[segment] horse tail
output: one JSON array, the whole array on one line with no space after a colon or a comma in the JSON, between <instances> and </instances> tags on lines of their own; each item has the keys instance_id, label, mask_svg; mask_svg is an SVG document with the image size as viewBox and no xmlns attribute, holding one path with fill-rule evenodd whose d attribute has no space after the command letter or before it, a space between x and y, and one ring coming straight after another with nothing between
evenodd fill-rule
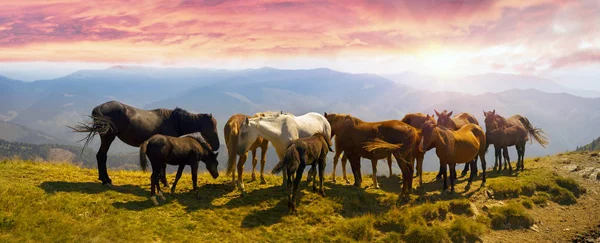
<instances>
[{"instance_id":1,"label":"horse tail","mask_svg":"<svg viewBox=\"0 0 600 243\"><path fill-rule=\"evenodd\" d=\"M300 159L301 159L296 146L295 144L291 144L286 150L282 161L279 162L273 169L271 173L273 174L277 174L281 172L286 167L288 175L289 174L293 173L296 171L300 164Z\"/></svg>"},{"instance_id":2,"label":"horse tail","mask_svg":"<svg viewBox=\"0 0 600 243\"><path fill-rule=\"evenodd\" d=\"M519 121L523 124L525 128L528 132L529 136L536 140L542 147L546 148L547 145L549 141L545 134L545 133L542 129L537 127L533 127L529 120L526 118L521 116L520 118L519 116Z\"/></svg>"},{"instance_id":3,"label":"horse tail","mask_svg":"<svg viewBox=\"0 0 600 243\"><path fill-rule=\"evenodd\" d=\"M101 111L101 107L97 106L92 110L92 115L87 117L92 119L91 121L81 122L74 126L66 126L75 132L88 133L84 138L77 142L85 141L85 142L82 148L82 153L97 133L98 135L104 135L114 130L115 126L111 120L111 118L103 115Z\"/></svg>"},{"instance_id":4,"label":"horse tail","mask_svg":"<svg viewBox=\"0 0 600 243\"><path fill-rule=\"evenodd\" d=\"M228 159L227 166L226 175L229 176L234 172L236 165L236 160L238 141L238 137L239 131L237 122L231 121L226 124L224 133L226 140L226 144L228 151Z\"/></svg>"},{"instance_id":5,"label":"horse tail","mask_svg":"<svg viewBox=\"0 0 600 243\"><path fill-rule=\"evenodd\" d=\"M393 152L398 150L402 148L403 144L402 143L398 144L395 144L389 143L381 139L377 138L372 141L364 143L363 148L369 152L373 152L377 150L383 150L387 152Z\"/></svg>"},{"instance_id":6,"label":"horse tail","mask_svg":"<svg viewBox=\"0 0 600 243\"><path fill-rule=\"evenodd\" d=\"M486 134L482 128L478 125L475 125L473 129L472 128L472 132L478 139L480 144L479 149L479 155L484 156L487 152L489 145L487 142L487 139Z\"/></svg>"},{"instance_id":7,"label":"horse tail","mask_svg":"<svg viewBox=\"0 0 600 243\"><path fill-rule=\"evenodd\" d=\"M140 166L144 172L147 171L148 162L147 161L146 155L147 145L150 139L149 139L145 141L140 145L139 159L140 157Z\"/></svg>"},{"instance_id":8,"label":"horse tail","mask_svg":"<svg viewBox=\"0 0 600 243\"><path fill-rule=\"evenodd\" d=\"M323 137L325 141L329 151L332 152L334 152L331 147L331 139L326 136L325 134L321 134Z\"/></svg>"}]
</instances>

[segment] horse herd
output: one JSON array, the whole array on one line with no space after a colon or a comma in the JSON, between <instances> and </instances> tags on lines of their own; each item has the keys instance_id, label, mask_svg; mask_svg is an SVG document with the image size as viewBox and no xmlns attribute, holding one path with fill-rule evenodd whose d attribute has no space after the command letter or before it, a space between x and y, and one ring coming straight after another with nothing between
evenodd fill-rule
<instances>
[{"instance_id":1,"label":"horse herd","mask_svg":"<svg viewBox=\"0 0 600 243\"><path fill-rule=\"evenodd\" d=\"M250 116L235 114L226 123L224 129L225 142L228 151L227 174L244 196L246 192L242 175L248 152L252 151L252 180L256 180L255 169L257 165L257 148L261 149L261 162L260 179L263 184L267 149L270 141L280 160L271 173L283 172L283 183L288 195L289 210L296 211L296 194L305 166L311 166L307 179L313 182L313 190L317 190L317 168L319 180L319 193L324 196L323 183L326 155L331 151L335 151L333 162L333 179L335 183L335 171L341 156L343 179L349 184L346 174L346 162L350 161L355 187L362 183L360 158L371 159L373 187L379 188L377 181L377 161L386 158L391 175L392 157L397 161L402 173L402 197L411 194L415 163L420 186L422 182L422 164L425 153L435 147L440 163L438 178L443 177L443 191L448 190L447 173L449 167L451 192L453 192L456 176L455 164L466 164L462 174L466 175L471 170L467 189L477 174L477 159L482 163L482 188L486 181L486 167L485 154L489 146L493 144L495 149L495 159L494 170L501 169L504 158L504 169L512 170L507 150L508 146L515 146L518 154L516 169L524 170L523 161L526 142L531 138L545 147L548 141L541 129L535 127L523 116L515 115L506 119L492 111L484 112L486 131L482 129L474 116L467 113L454 114L445 110L434 115L418 113L407 114L403 119L374 122L366 122L347 114L322 114L311 112L301 116L280 112L262 112ZM193 189L197 192L197 171L199 161L203 161L213 178L219 177L217 155L220 144L217 132L217 121L211 114L194 114L178 108L171 110L166 109L142 110L112 100L95 107L92 112L91 121L71 127L75 132L86 132L84 148L97 133L102 141L97 156L99 179L104 184L112 184L106 169L107 152L115 137L129 145L140 147L140 166L145 171L149 159L152 167L151 184L151 200L157 206L156 194L164 200L159 183L168 186L166 178L166 164L178 165L177 175L171 189L172 194L186 164L192 167ZM335 142L331 148L333 136Z\"/></svg>"}]
</instances>

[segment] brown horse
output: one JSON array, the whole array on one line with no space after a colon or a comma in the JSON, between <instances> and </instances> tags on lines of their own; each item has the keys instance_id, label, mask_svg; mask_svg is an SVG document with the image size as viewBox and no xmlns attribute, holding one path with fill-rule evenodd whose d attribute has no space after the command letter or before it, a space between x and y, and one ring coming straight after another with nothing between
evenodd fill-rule
<instances>
[{"instance_id":1,"label":"brown horse","mask_svg":"<svg viewBox=\"0 0 600 243\"><path fill-rule=\"evenodd\" d=\"M296 213L297 192L305 167L311 165L313 169L317 164L319 175L319 194L325 196L323 187L324 175L324 171L327 158L326 157L328 152L332 151L330 138L322 133L317 133L310 137L293 140L286 150L282 161L281 161L273 168L272 173L277 174L283 170L287 175L288 209L292 212ZM313 192L317 190L316 185L316 176L313 176ZM296 174L294 180L294 172Z\"/></svg>"},{"instance_id":2,"label":"brown horse","mask_svg":"<svg viewBox=\"0 0 600 243\"><path fill-rule=\"evenodd\" d=\"M428 121L434 124L437 123L433 115L418 113L412 113L405 115L401 121L414 127L419 131L423 128L424 124ZM427 148L425 152L421 152L418 148L413 150L416 161L416 172L419 179L419 186L422 186L422 166L424 158L425 153L434 147L432 146Z\"/></svg>"},{"instance_id":3,"label":"brown horse","mask_svg":"<svg viewBox=\"0 0 600 243\"><path fill-rule=\"evenodd\" d=\"M463 112L464 113L460 113L453 117L451 117L453 113L452 111L448 112L449 111L445 110L441 113L436 110L434 110L438 117L437 124L440 126L445 127L451 130L455 131L468 124L474 124L479 125L478 121L472 114ZM469 170L470 163L465 163L465 166L460 176L465 176ZM442 169L440 166L440 170L436 178L441 178L442 174ZM475 164L477 159L475 158Z\"/></svg>"},{"instance_id":4,"label":"brown horse","mask_svg":"<svg viewBox=\"0 0 600 243\"><path fill-rule=\"evenodd\" d=\"M499 129L497 128L506 126L506 120L495 115L495 109L492 111L487 111L489 112L483 111L485 119L486 129L486 133L495 129ZM487 140L487 144L488 148L492 143L494 146L494 154L495 158L493 171L498 170L498 165L500 170L502 169L502 153L508 153L507 149L503 149L501 145L496 143L495 138L490 139L488 135ZM505 162L505 169L507 168L507 164Z\"/></svg>"},{"instance_id":5,"label":"brown horse","mask_svg":"<svg viewBox=\"0 0 600 243\"><path fill-rule=\"evenodd\" d=\"M148 164L146 157L150 160L152 168L151 183L151 199L154 205L158 205L156 198L155 189L158 189L158 194L164 201L165 199L162 193L159 184L159 178L163 175L166 164L179 165L178 170L170 192L174 193L177 184L186 165L190 165L192 175L193 189L197 194L197 174L199 161L203 161L206 165L206 167L214 179L219 178L217 157L219 152L215 153L211 147L200 133L193 133L178 137L174 137L157 134L153 136L140 145L140 165L143 171L146 171Z\"/></svg>"},{"instance_id":6,"label":"brown horse","mask_svg":"<svg viewBox=\"0 0 600 243\"><path fill-rule=\"evenodd\" d=\"M507 147L512 146L516 147L518 157L516 169L522 168L521 169L523 172L523 164L525 149L526 142L528 141L528 134L524 127L516 125L511 126L504 126L498 127L494 129L486 131L486 137L488 142L492 142L496 146L503 148L504 152L505 167L507 163L509 168L509 173L512 172L512 166L510 163L510 158L508 152Z\"/></svg>"},{"instance_id":7,"label":"brown horse","mask_svg":"<svg viewBox=\"0 0 600 243\"><path fill-rule=\"evenodd\" d=\"M165 109L145 110L140 109L115 101L110 101L97 106L92 110L91 121L86 123L82 123L70 128L77 132L84 132L89 134L82 140L85 140L84 149L97 133L100 135L101 145L96 156L98 165L99 178L103 185L111 185L112 181L108 175L106 166L107 158L107 153L111 144L117 137L126 144L137 147L154 135L159 134L177 137L196 132L201 132L203 136L215 151L219 149L220 144L217 132L217 120L210 114L194 114L179 108L172 110ZM163 184L167 185L166 178L162 177Z\"/></svg>"},{"instance_id":8,"label":"brown horse","mask_svg":"<svg viewBox=\"0 0 600 243\"><path fill-rule=\"evenodd\" d=\"M333 183L336 183L336 170L342 151L336 147L334 156L333 161L333 166L332 179ZM350 183L347 177L346 171L347 157L343 154L341 159L342 165L342 169L343 177L344 181L348 184ZM331 136L333 138L337 132L338 132L343 128L339 127L343 124L330 124L332 129ZM390 154L387 158L388 166L389 170L389 174L388 178L392 176L392 159ZM350 116L348 119L350 121L355 125L364 122L358 118ZM324 113L324 116L327 117L327 113Z\"/></svg>"},{"instance_id":9,"label":"brown horse","mask_svg":"<svg viewBox=\"0 0 600 243\"><path fill-rule=\"evenodd\" d=\"M408 195L412 190L412 177L413 169L409 161L414 161L412 151L418 141L418 131L413 127L403 122L396 120L377 122L353 122L353 116L342 114L326 114L327 119L331 125L340 128L336 135L335 148L344 152L350 162L355 180L354 185L360 187L362 182L362 176L360 170L360 158L363 157L371 160L373 172L372 178L374 187L379 188L377 181L377 161L381 159L386 158L391 154L394 156L403 174L403 184L402 195Z\"/></svg>"},{"instance_id":10,"label":"brown horse","mask_svg":"<svg viewBox=\"0 0 600 243\"><path fill-rule=\"evenodd\" d=\"M422 137L419 147L420 151L425 152L430 146L434 146L441 165L443 169L443 190L447 190L447 164L450 168L450 174L451 192L454 192L454 186L456 178L455 164L470 163L476 169L475 157L479 156L483 170L482 183L481 187L485 187L486 177L486 166L485 155L486 139L485 134L482 128L475 124L468 124L455 131L438 125L428 121L424 125L421 133ZM469 188L473 179L476 175L476 170L471 170L471 174L467 188Z\"/></svg>"},{"instance_id":11,"label":"brown horse","mask_svg":"<svg viewBox=\"0 0 600 243\"><path fill-rule=\"evenodd\" d=\"M530 141L536 140L541 146L545 148L548 143L548 140L543 130L539 128L533 126L527 118L520 115L513 115L507 119L497 114L494 110L490 112L483 112L486 117L486 129L488 129L487 124L490 123L490 129L494 130L493 129L497 127L507 127L518 126L523 128L527 132ZM509 155L508 154L507 147L500 147L504 150L503 153L505 157ZM524 155L524 146L521 153ZM496 141L491 140L490 143L495 143ZM501 163L502 160L500 156L499 162ZM518 154L520 149L517 149ZM523 165L521 163L521 170ZM498 153L498 147L496 152ZM494 169L497 167L495 165ZM506 163L505 168L506 170Z\"/></svg>"},{"instance_id":12,"label":"brown horse","mask_svg":"<svg viewBox=\"0 0 600 243\"><path fill-rule=\"evenodd\" d=\"M236 114L230 117L224 128L224 133L226 144L228 151L227 174L232 176L232 184L236 186L235 172L236 162L236 158L238 155L238 142L240 127L246 118L259 117L264 117L264 113L257 113L251 117L241 114ZM264 169L266 161L266 155L269 141L261 137L257 137L257 138L248 150L252 152L252 181L256 180L255 170L258 161L256 156L258 147L261 149L261 165L260 176L261 184L266 183L264 176ZM242 182L242 175L245 163L248 156L248 151L246 151L239 155L239 160L237 163L238 177L238 181Z\"/></svg>"}]
</instances>

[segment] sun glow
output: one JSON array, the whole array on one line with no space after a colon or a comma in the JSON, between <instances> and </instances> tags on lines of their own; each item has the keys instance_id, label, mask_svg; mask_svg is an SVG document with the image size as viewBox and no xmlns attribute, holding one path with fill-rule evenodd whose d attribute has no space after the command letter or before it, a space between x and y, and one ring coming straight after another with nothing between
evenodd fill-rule
<instances>
[{"instance_id":1,"label":"sun glow","mask_svg":"<svg viewBox=\"0 0 600 243\"><path fill-rule=\"evenodd\" d=\"M463 69L461 66L464 67L467 63L461 63L461 60L467 60L462 58L461 54L449 51L442 51L440 52L431 52L420 55L419 60L430 75L448 78L450 77L454 77L460 74Z\"/></svg>"}]
</instances>

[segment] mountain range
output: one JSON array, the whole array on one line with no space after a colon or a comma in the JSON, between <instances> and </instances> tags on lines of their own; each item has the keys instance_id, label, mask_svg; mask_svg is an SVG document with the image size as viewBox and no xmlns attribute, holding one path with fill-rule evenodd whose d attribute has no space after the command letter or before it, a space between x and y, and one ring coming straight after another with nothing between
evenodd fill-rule
<instances>
[{"instance_id":1,"label":"mountain range","mask_svg":"<svg viewBox=\"0 0 600 243\"><path fill-rule=\"evenodd\" d=\"M495 109L498 114L508 117L513 114L520 114L529 118L533 125L544 129L551 141L546 150L535 144L528 147L526 156L537 156L572 150L578 145L587 143L600 135L600 129L597 125L600 121L600 99L596 98L595 91L575 90L536 77L495 74L468 77L456 82L479 84L471 90L459 90L446 85L448 91L425 88L434 84L425 77L407 73L402 77L384 77L372 74L350 74L327 69L295 70L283 70L270 68L235 70L223 70L188 68L154 68L118 66L102 70L82 70L57 79L26 82L0 77L0 119L27 127L67 143L73 143L82 138L82 134L73 133L65 126L86 120L94 106L110 100L117 100L141 108L147 109L180 107L194 112L211 113L216 117L221 131L226 120L235 113L251 114L266 110L290 112L299 115L311 111L320 112L349 113L367 121L401 119L406 113L421 112L433 114L434 109L473 113L483 126L483 110ZM110 152L133 152L138 150L117 141ZM276 163L274 155L269 153L269 163ZM100 140L96 139L91 147L96 149ZM5 134L7 130L0 127L0 134ZM431 162L427 169L434 169L435 165ZM433 159L434 153L429 153L427 159Z\"/></svg>"}]
</instances>

